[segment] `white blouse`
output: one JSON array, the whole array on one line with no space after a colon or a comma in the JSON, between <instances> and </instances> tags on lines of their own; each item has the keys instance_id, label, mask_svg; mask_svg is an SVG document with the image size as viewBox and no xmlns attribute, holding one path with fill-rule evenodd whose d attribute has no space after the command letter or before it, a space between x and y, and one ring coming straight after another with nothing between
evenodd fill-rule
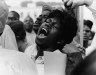
<instances>
[{"instance_id":1,"label":"white blouse","mask_svg":"<svg viewBox=\"0 0 96 75\"><path fill-rule=\"evenodd\" d=\"M0 75L38 75L38 74L37 70L36 65L33 60L32 60L25 54L21 52L13 50L9 50L1 48L0 49Z\"/></svg>"}]
</instances>

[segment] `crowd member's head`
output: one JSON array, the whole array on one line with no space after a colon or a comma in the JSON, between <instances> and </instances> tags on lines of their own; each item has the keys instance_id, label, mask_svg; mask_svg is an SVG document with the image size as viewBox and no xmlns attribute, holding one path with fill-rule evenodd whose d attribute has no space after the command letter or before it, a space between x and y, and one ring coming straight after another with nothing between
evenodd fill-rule
<instances>
[{"instance_id":1,"label":"crowd member's head","mask_svg":"<svg viewBox=\"0 0 96 75\"><path fill-rule=\"evenodd\" d=\"M90 40L92 35L91 34L91 30L93 23L92 21L88 20L84 20L84 24L83 31L84 39L83 40L85 41Z\"/></svg>"},{"instance_id":2,"label":"crowd member's head","mask_svg":"<svg viewBox=\"0 0 96 75\"><path fill-rule=\"evenodd\" d=\"M71 42L74 36L76 35L78 27L77 29L77 22L75 18L69 14L67 13L69 12L63 11L63 12L57 9L55 10L53 10L49 15L45 21L40 27L37 34L36 39L36 41L37 45L44 49L51 48L57 49L58 47L58 49L61 48L60 46L64 45Z\"/></svg>"},{"instance_id":3,"label":"crowd member's head","mask_svg":"<svg viewBox=\"0 0 96 75\"><path fill-rule=\"evenodd\" d=\"M20 19L20 15L15 11L10 11L8 15L8 18L6 24L10 25L11 22L12 24L12 22Z\"/></svg>"},{"instance_id":4,"label":"crowd member's head","mask_svg":"<svg viewBox=\"0 0 96 75\"><path fill-rule=\"evenodd\" d=\"M77 65L79 66L76 66L76 67L73 71L71 75L95 75L96 73L96 50L95 50L81 62L79 62L81 63Z\"/></svg>"},{"instance_id":5,"label":"crowd member's head","mask_svg":"<svg viewBox=\"0 0 96 75\"><path fill-rule=\"evenodd\" d=\"M42 12L40 16L39 14L39 18L38 16L33 27L34 31L37 33L39 28L41 25L45 20L49 14L51 11L52 13L52 7L48 5L44 5L42 9Z\"/></svg>"},{"instance_id":6,"label":"crowd member's head","mask_svg":"<svg viewBox=\"0 0 96 75\"><path fill-rule=\"evenodd\" d=\"M0 0L0 34L2 34L5 26L6 21L8 14L9 10L7 5L6 4L3 0Z\"/></svg>"},{"instance_id":7,"label":"crowd member's head","mask_svg":"<svg viewBox=\"0 0 96 75\"><path fill-rule=\"evenodd\" d=\"M18 20L15 21L11 23L12 25L11 29L12 29L15 35L18 47L18 48L21 52L25 52L24 51L27 45L26 40L26 32L25 31L23 22L22 22Z\"/></svg>"},{"instance_id":8,"label":"crowd member's head","mask_svg":"<svg viewBox=\"0 0 96 75\"><path fill-rule=\"evenodd\" d=\"M34 25L33 19L28 15L24 20L24 27L27 32L31 33L33 28L33 23Z\"/></svg>"}]
</instances>

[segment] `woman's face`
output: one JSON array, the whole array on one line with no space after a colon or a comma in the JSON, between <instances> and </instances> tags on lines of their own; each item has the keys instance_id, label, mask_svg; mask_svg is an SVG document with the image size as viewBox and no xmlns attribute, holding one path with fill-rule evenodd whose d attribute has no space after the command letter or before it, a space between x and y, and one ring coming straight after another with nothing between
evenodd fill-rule
<instances>
[{"instance_id":1,"label":"woman's face","mask_svg":"<svg viewBox=\"0 0 96 75\"><path fill-rule=\"evenodd\" d=\"M59 37L60 31L60 24L59 19L55 18L50 18L46 20L40 27L37 34L36 38L35 42L36 40L37 45L41 46L45 48L47 48L54 45L56 43L57 43Z\"/></svg>"},{"instance_id":2,"label":"woman's face","mask_svg":"<svg viewBox=\"0 0 96 75\"><path fill-rule=\"evenodd\" d=\"M17 19L13 12L9 12L7 22L6 20L6 24L10 25L11 23L17 20Z\"/></svg>"}]
</instances>

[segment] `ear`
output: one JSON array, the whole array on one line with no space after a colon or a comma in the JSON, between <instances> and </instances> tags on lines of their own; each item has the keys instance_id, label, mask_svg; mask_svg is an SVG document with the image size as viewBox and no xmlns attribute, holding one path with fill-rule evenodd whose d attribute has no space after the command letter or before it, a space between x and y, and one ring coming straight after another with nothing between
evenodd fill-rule
<instances>
[{"instance_id":1,"label":"ear","mask_svg":"<svg viewBox=\"0 0 96 75\"><path fill-rule=\"evenodd\" d=\"M57 45L64 46L65 44L64 40L61 40L57 42Z\"/></svg>"}]
</instances>

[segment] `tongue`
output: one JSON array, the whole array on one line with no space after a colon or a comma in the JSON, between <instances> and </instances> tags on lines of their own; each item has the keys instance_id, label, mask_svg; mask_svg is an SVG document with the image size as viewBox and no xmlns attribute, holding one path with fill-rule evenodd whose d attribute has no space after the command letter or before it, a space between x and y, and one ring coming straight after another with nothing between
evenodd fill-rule
<instances>
[{"instance_id":1,"label":"tongue","mask_svg":"<svg viewBox=\"0 0 96 75\"><path fill-rule=\"evenodd\" d=\"M45 38L46 36L42 33L38 36L41 38Z\"/></svg>"}]
</instances>

